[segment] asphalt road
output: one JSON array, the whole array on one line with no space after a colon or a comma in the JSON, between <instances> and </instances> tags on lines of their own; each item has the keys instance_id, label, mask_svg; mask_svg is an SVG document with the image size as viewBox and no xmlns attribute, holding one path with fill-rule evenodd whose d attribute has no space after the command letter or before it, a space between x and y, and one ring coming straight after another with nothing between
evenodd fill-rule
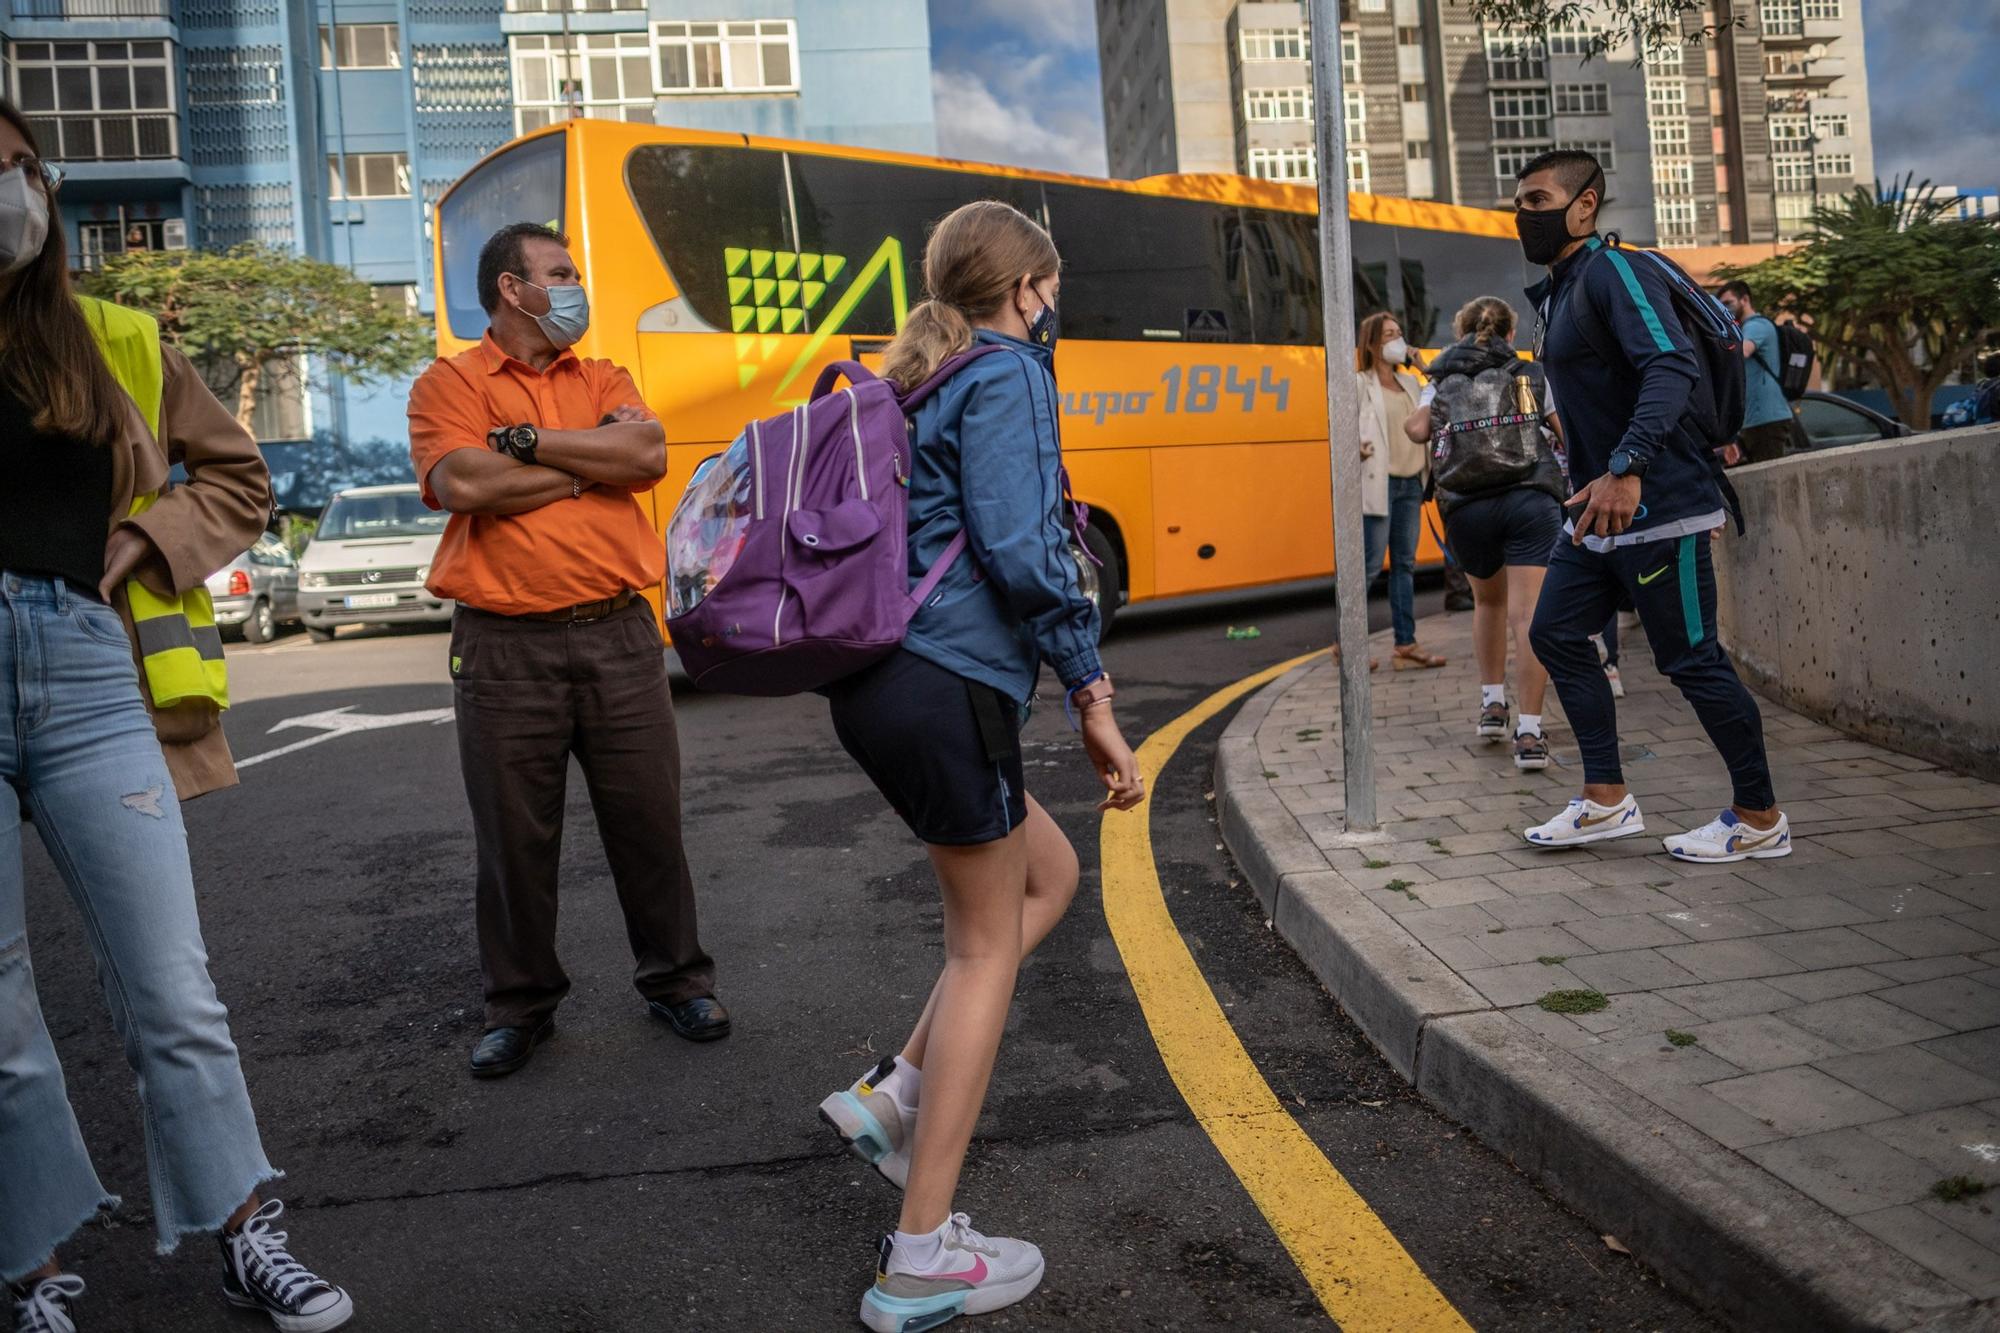
<instances>
[{"instance_id":1,"label":"asphalt road","mask_svg":"<svg viewBox=\"0 0 2000 1333\"><path fill-rule=\"evenodd\" d=\"M939 907L922 852L838 750L820 702L681 695L690 838L708 944L737 1027L729 1042L692 1047L648 1016L629 986L630 959L582 782L571 783L561 945L575 984L555 1040L518 1076L476 1084L463 1066L480 1024L471 903L472 845L449 720L350 733L247 767L244 785L187 808L207 942L242 1055L298 1253L355 1294L358 1330L835 1330L851 1327L878 1234L895 1220L894 1192L831 1142L812 1108L901 1040L939 961ZM1279 1242L1190 1115L1157 1057L1098 904L1093 780L1056 707L1041 707L1027 732L1030 783L1080 848L1085 882L1069 918L1026 967L960 1202L984 1229L1034 1238L1050 1259L1046 1284L1029 1302L965 1328L1310 1330L1330 1323ZM1185 939L1266 1080L1470 1323L1483 1330L1704 1329L1704 1317L1407 1089L1271 931L1219 845L1207 796L1213 747L1226 715L1194 734L1156 784L1153 834L1163 887ZM100 1174L127 1202L114 1224L81 1234L65 1257L90 1283L85 1328L162 1332L266 1327L221 1305L210 1242L155 1257L133 1081L106 1016L77 914L31 838L28 908L40 992ZM1234 679L1328 640L1331 615L1322 591L1131 615L1106 650L1133 741ZM233 657L246 697L227 722L240 759L325 733L277 723L332 708L379 716L447 708L443 635L400 633L310 647L291 639ZM1261 639L1228 640L1229 625L1259 625Z\"/></svg>"}]
</instances>

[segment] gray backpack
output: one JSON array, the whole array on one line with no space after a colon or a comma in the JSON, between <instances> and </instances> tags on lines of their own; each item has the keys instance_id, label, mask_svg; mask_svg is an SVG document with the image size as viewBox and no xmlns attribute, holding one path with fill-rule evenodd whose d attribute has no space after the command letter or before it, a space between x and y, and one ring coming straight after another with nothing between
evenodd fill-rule
<instances>
[{"instance_id":1,"label":"gray backpack","mask_svg":"<svg viewBox=\"0 0 2000 1333\"><path fill-rule=\"evenodd\" d=\"M1431 463L1438 488L1466 497L1530 482L1549 453L1542 422L1547 407L1540 401L1526 362L1507 365L1486 368L1473 375L1453 373L1438 379L1432 409Z\"/></svg>"}]
</instances>

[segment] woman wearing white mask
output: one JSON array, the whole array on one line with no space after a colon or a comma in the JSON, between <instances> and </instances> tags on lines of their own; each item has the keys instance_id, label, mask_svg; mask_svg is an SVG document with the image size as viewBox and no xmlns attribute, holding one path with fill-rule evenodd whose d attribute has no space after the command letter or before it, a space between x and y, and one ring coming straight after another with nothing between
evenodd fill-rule
<instances>
[{"instance_id":1,"label":"woman wearing white mask","mask_svg":"<svg viewBox=\"0 0 2000 1333\"><path fill-rule=\"evenodd\" d=\"M1364 525L1370 578L1380 570L1385 544L1390 562L1389 597L1395 646L1391 663L1396 670L1437 668L1446 665L1446 658L1422 650L1416 641L1414 598L1414 564L1421 523L1427 464L1425 446L1408 439L1402 424L1417 407L1421 383L1405 368L1414 358L1395 316L1380 311L1362 321L1357 340L1359 364L1357 379L1364 458L1386 474L1385 519L1366 514L1370 507L1364 500ZM1367 489L1368 471L1364 466L1364 485Z\"/></svg>"},{"instance_id":2,"label":"woman wearing white mask","mask_svg":"<svg viewBox=\"0 0 2000 1333\"><path fill-rule=\"evenodd\" d=\"M74 1333L83 1280L60 1269L53 1251L84 1223L119 1203L98 1180L66 1094L61 1065L38 1004L25 924L23 816L30 818L87 925L101 983L138 1084L160 1253L193 1232L221 1232L223 1299L266 1315L285 1333L323 1333L349 1321L352 1299L292 1258L276 1222L283 1205L260 1192L277 1174L266 1160L229 1026L207 968L180 802L237 781L218 713L227 700L219 639L198 589L263 530L270 506L269 476L257 447L180 353L162 344L152 317L73 294L55 197L62 173L40 158L26 120L0 100L0 435L9 461L0 499L0 883L0 1282L16 1333ZM167 489L169 464L184 465L187 481ZM128 1311L120 1326L144 1326L145 1318Z\"/></svg>"}]
</instances>

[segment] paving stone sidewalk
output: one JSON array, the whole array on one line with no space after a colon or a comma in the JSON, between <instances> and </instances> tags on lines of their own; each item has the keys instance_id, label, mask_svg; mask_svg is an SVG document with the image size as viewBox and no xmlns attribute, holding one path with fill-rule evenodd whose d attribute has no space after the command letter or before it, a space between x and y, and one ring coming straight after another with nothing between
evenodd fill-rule
<instances>
[{"instance_id":1,"label":"paving stone sidewalk","mask_svg":"<svg viewBox=\"0 0 2000 1333\"><path fill-rule=\"evenodd\" d=\"M1653 670L1642 631L1627 632L1619 717L1627 777L1648 823L1645 836L1556 853L1525 847L1519 830L1552 815L1581 786L1580 758L1551 689L1547 711L1556 763L1542 773L1517 772L1508 747L1473 735L1479 699L1467 614L1423 621L1423 643L1452 660L1440 671L1391 673L1385 641L1373 688L1378 805L1390 843L1362 850L1342 845L1338 678L1332 663L1319 662L1272 687L1223 742L1239 748L1218 763L1225 830L1283 929L1304 908L1276 904L1281 881L1326 906L1293 940L1368 935L1392 920L1412 965L1369 970L1335 963L1319 969L1335 992L1410 983L1415 1014L1496 1013L1582 1063L1656 1135L1739 1156L1746 1190L1781 1182L1776 1210L1840 1236L1843 1222L1882 1243L1842 1248L1841 1265L1885 1260L1883 1273L1807 1274L1813 1283L1865 1290L1914 1276L1891 1260L1900 1253L1938 1280L1913 1307L1949 1310L1964 1299L1951 1327L2000 1327L2000 1228L2000 787L1869 745L1760 699L1778 794L1793 823L1795 854L1785 859L1699 867L1666 858L1658 837L1707 822L1728 799L1727 773L1677 692ZM1596 1012L1553 1012L1537 1003L1556 991L1597 992L1609 1002ZM1944 1201L1942 1182L1962 1177L1993 1187L1985 1196ZM1440 1000L1431 958L1462 983ZM1301 860L1300 834L1317 848L1327 880Z\"/></svg>"}]
</instances>

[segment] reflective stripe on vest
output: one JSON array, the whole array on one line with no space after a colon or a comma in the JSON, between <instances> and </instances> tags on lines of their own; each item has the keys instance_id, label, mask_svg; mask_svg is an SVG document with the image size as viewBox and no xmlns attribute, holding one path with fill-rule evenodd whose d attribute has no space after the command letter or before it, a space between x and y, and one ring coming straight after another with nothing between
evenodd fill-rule
<instances>
[{"instance_id":1,"label":"reflective stripe on vest","mask_svg":"<svg viewBox=\"0 0 2000 1333\"><path fill-rule=\"evenodd\" d=\"M226 668L210 595L203 585L176 599L156 596L136 578L126 581L126 594L150 694L156 707L167 708L190 699L207 699L220 709L229 707ZM143 313L84 296L77 298L113 376L137 404L148 427L158 437L163 393L163 372L157 321ZM155 492L136 496L130 513L137 516L159 498Z\"/></svg>"}]
</instances>

